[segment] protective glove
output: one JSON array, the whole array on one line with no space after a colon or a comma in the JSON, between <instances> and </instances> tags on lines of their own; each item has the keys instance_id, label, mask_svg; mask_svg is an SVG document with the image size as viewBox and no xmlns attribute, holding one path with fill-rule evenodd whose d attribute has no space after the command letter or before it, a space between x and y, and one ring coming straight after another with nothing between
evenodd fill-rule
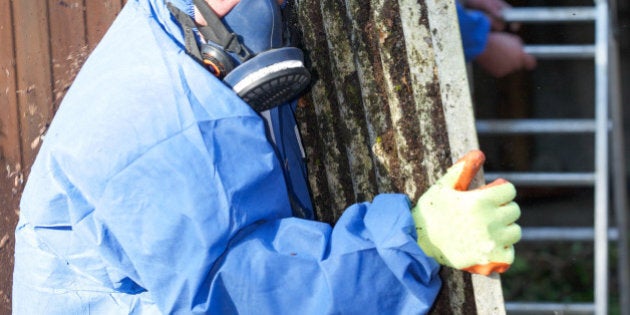
<instances>
[{"instance_id":1,"label":"protective glove","mask_svg":"<svg viewBox=\"0 0 630 315\"><path fill-rule=\"evenodd\" d=\"M520 208L513 200L516 195L515 186L503 179L498 179L490 184L474 190L467 190L470 183L485 161L485 156L481 151L475 150L468 153L460 160L448 169L446 174L425 192L412 210L412 215L415 222L418 238L417 242L426 254L437 260L440 264L475 273L486 275L496 272L501 273L507 270L514 260L514 244L521 238L521 227L514 222L520 217Z\"/></svg>"}]
</instances>

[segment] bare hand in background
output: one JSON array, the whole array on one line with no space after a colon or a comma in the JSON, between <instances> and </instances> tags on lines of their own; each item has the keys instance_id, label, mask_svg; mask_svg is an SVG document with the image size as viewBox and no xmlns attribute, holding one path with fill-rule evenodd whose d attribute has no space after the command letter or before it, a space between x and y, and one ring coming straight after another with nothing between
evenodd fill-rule
<instances>
[{"instance_id":1,"label":"bare hand in background","mask_svg":"<svg viewBox=\"0 0 630 315\"><path fill-rule=\"evenodd\" d=\"M486 48L475 60L478 65L492 76L499 78L516 71L521 70L533 70L536 66L536 60L533 56L526 53L523 49L523 44L521 40L518 36L502 32L491 32L488 37Z\"/></svg>"}]
</instances>

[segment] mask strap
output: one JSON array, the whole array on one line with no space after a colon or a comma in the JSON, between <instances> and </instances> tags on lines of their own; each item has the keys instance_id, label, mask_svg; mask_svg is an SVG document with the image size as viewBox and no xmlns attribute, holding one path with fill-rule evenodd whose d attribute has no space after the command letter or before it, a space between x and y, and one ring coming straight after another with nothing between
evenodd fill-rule
<instances>
[{"instance_id":1,"label":"mask strap","mask_svg":"<svg viewBox=\"0 0 630 315\"><path fill-rule=\"evenodd\" d=\"M205 0L193 0L193 2L203 17L206 21L208 25L198 27L199 31L204 37L208 41L215 43L226 51L236 54L241 60L243 62L251 58L252 54L240 41L237 34L230 32L212 9Z\"/></svg>"},{"instance_id":2,"label":"mask strap","mask_svg":"<svg viewBox=\"0 0 630 315\"><path fill-rule=\"evenodd\" d=\"M193 30L197 27L193 19L186 13L182 11L172 4L173 3L168 2L167 7L173 16L178 22L182 27L184 34L185 47L188 54L194 57L197 61L202 62L202 57L197 41L196 37Z\"/></svg>"}]
</instances>

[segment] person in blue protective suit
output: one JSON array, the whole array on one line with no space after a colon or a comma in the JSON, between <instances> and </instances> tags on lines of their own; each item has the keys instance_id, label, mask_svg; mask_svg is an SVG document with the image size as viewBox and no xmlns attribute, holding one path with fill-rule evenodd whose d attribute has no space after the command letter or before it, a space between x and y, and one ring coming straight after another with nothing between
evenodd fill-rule
<instances>
[{"instance_id":1,"label":"person in blue protective suit","mask_svg":"<svg viewBox=\"0 0 630 315\"><path fill-rule=\"evenodd\" d=\"M275 0L210 1L192 0L130 0L84 65L57 112L33 166L23 194L16 234L13 304L13 314L405 314L427 313L441 285L437 273L440 264L481 273L505 270L513 260L513 245L520 237L514 186L502 181L481 190L465 191L460 181L480 166L480 153L470 155L472 163L457 163L413 205L404 194L383 194L348 208L334 227L314 221L291 103L273 107L268 104L290 98L305 85L300 55L276 41L278 9ZM295 77L289 87L282 78ZM497 266L481 271L474 266Z\"/></svg>"},{"instance_id":2,"label":"person in blue protective suit","mask_svg":"<svg viewBox=\"0 0 630 315\"><path fill-rule=\"evenodd\" d=\"M532 55L525 53L522 41L518 36L505 31L506 25L501 16L501 11L510 6L502 0L466 0L464 4L456 0L456 6L465 57L467 62L474 61L486 72L494 77L500 78L519 70L533 70L536 66L536 60Z\"/></svg>"}]
</instances>

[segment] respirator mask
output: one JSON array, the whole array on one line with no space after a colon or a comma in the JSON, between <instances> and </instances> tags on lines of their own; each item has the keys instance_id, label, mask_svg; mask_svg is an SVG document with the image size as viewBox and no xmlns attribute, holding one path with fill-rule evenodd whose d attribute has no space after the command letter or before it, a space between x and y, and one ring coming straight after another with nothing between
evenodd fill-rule
<instances>
[{"instance_id":1,"label":"respirator mask","mask_svg":"<svg viewBox=\"0 0 630 315\"><path fill-rule=\"evenodd\" d=\"M285 46L283 32L285 28L280 7L275 0L242 0L226 15L221 20L204 0L192 0L208 26L195 26L193 19L170 4L168 8L184 29L187 52L198 60L213 74L231 88L256 111L263 111L296 98L310 83L310 75L304 64L302 51L298 48ZM206 42L199 44L192 30L197 28Z\"/></svg>"}]
</instances>

